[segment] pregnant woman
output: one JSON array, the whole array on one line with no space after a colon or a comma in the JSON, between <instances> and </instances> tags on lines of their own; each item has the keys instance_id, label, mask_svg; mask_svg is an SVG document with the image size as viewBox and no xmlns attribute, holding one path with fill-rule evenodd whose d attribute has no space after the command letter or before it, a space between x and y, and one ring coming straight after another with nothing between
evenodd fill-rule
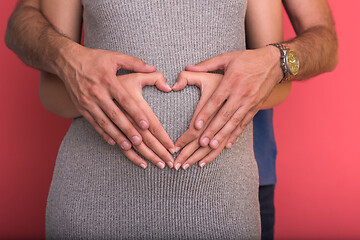
<instances>
[{"instance_id":1,"label":"pregnant woman","mask_svg":"<svg viewBox=\"0 0 360 240\"><path fill-rule=\"evenodd\" d=\"M65 109L68 117L75 118L60 147L48 199L46 218L46 236L50 239L248 239L260 239L260 224L258 200L258 172L253 152L252 125L248 125L231 149L223 150L213 162L202 168L196 166L177 171L171 168L173 161L170 153L162 154L163 150L156 149L148 142L126 152L106 143L87 121L77 112L69 99L62 81L53 75L43 73L40 88L43 104L58 115L64 115L61 109ZM128 1L112 0L71 0L42 0L42 11L51 23L62 33L75 41L80 42L81 22L84 20L85 46L89 48L110 50L133 56L157 67L158 72L146 73L132 73L123 69L117 72L119 84L145 108L151 108L173 143L187 130L193 116L221 83L222 75L213 73L182 72L186 65L191 65L223 53L245 49L245 15L248 4L246 0L228 0L220 2L213 0L163 0L159 1L139 0ZM275 88L263 108L272 106L285 99L290 86L283 85ZM143 137L151 132L137 128ZM140 153L144 159L134 157L134 149ZM123 103L114 101L120 109ZM166 162L170 167L164 168ZM159 141L153 136L154 142ZM280 39L270 39L275 42Z\"/></svg>"}]
</instances>

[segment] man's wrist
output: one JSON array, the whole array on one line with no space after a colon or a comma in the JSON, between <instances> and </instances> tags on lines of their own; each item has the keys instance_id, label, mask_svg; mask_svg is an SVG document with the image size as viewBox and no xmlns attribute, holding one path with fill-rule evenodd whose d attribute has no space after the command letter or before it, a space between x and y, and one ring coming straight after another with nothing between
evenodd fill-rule
<instances>
[{"instance_id":1,"label":"man's wrist","mask_svg":"<svg viewBox=\"0 0 360 240\"><path fill-rule=\"evenodd\" d=\"M278 83L282 83L291 79L298 74L299 68L299 61L297 56L296 53L285 45L281 43L273 43L267 45L276 47L279 51L281 55L280 58L280 65L283 72L283 77L281 81Z\"/></svg>"},{"instance_id":2,"label":"man's wrist","mask_svg":"<svg viewBox=\"0 0 360 240\"><path fill-rule=\"evenodd\" d=\"M281 55L279 50L275 47L271 45L266 46L267 49L268 47L269 52L269 56L270 54L272 60L274 64L273 67L275 76L274 74L274 80L276 84L280 83L280 82L283 78L284 74L281 67L280 60Z\"/></svg>"},{"instance_id":3,"label":"man's wrist","mask_svg":"<svg viewBox=\"0 0 360 240\"><path fill-rule=\"evenodd\" d=\"M65 37L61 37L61 41L58 41L58 45L55 47L56 51L53 61L53 68L55 72L60 78L64 80L63 78L66 74L67 70L68 67L72 65L71 63L74 58L74 57L78 56L79 51L82 46L79 44Z\"/></svg>"}]
</instances>

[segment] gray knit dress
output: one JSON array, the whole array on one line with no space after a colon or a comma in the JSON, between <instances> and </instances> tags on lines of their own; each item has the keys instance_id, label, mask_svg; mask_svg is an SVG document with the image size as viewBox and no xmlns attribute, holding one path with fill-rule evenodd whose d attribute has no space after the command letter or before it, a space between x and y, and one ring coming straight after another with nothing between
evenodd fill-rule
<instances>
[{"instance_id":1,"label":"gray knit dress","mask_svg":"<svg viewBox=\"0 0 360 240\"><path fill-rule=\"evenodd\" d=\"M46 238L51 239L258 239L260 235L260 227L258 197L258 172L253 152L252 125L250 124L230 150L225 150L211 163L202 168L195 165L186 170L161 169L151 164L145 170L135 165L124 156L118 147L108 145L83 118L76 118L64 138L59 150L48 199L46 215ZM224 52L245 49L244 19L246 7L246 0L82 0L85 38L85 45L90 48L96 48L117 51L137 57L154 66L163 73L170 87L176 82L178 75L186 65L194 64ZM194 86L187 86L184 90L177 92L165 93L158 90L153 86L144 87L143 95L174 142L186 131L200 97L200 90Z\"/></svg>"}]
</instances>

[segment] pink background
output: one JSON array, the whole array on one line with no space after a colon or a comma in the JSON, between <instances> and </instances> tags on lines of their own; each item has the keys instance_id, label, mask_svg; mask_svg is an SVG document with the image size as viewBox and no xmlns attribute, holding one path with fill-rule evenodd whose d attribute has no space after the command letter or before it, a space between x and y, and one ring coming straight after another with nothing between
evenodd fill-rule
<instances>
[{"instance_id":1,"label":"pink background","mask_svg":"<svg viewBox=\"0 0 360 240\"><path fill-rule=\"evenodd\" d=\"M359 52L360 35L359 20L360 0L341 1L337 0L330 0L337 28L340 46L339 54L340 60L338 67L334 72L322 75L309 81L293 84L293 89L289 99L275 110L275 129L279 155L277 160L278 180L276 192L276 239L282 239L340 239L359 239L360 199L360 159L359 155L360 145L357 138L360 134L360 81L358 72L360 51ZM44 238L45 208L47 195L58 147L70 123L47 112L41 105L38 94L39 72L25 66L0 40L0 71L1 75L0 100L0 124L0 239L9 238ZM0 12L0 35L3 39L7 20L13 9L16 1L2 1ZM294 35L289 22L285 20L285 34L287 38Z\"/></svg>"}]
</instances>

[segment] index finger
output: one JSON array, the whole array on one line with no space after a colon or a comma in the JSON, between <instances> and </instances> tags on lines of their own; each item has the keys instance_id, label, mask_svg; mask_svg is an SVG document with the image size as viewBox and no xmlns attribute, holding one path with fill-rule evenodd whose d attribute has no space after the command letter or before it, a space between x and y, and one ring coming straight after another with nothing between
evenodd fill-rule
<instances>
[{"instance_id":1,"label":"index finger","mask_svg":"<svg viewBox=\"0 0 360 240\"><path fill-rule=\"evenodd\" d=\"M138 58L128 55L122 53L118 53L117 56L116 61L117 59L117 64L118 68L126 69L131 71L138 72L152 72L156 71L156 68L157 67L146 64L145 62Z\"/></svg>"},{"instance_id":2,"label":"index finger","mask_svg":"<svg viewBox=\"0 0 360 240\"><path fill-rule=\"evenodd\" d=\"M141 129L146 129L149 127L149 123L142 108L140 107L138 103L133 97L130 93L128 93L126 89L120 85L113 89L111 89L111 93L112 97L116 100L117 104L121 106L124 111L126 111ZM113 118L117 118L116 114Z\"/></svg>"},{"instance_id":3,"label":"index finger","mask_svg":"<svg viewBox=\"0 0 360 240\"><path fill-rule=\"evenodd\" d=\"M155 115L150 107L144 99L142 99L139 103L140 105L143 109L147 118L149 121L149 130L158 141L167 149L172 153L174 153L175 149L174 144L165 130L158 119Z\"/></svg>"},{"instance_id":4,"label":"index finger","mask_svg":"<svg viewBox=\"0 0 360 240\"><path fill-rule=\"evenodd\" d=\"M158 119L155 115L150 107L143 97L140 95L136 100L137 104L144 114L144 115L149 122L149 126L148 129L159 142L167 149L172 153L175 151L174 144L169 136L163 127ZM130 113L124 111L123 107L117 103L119 109L123 111L128 115L135 121L135 119L131 117Z\"/></svg>"},{"instance_id":5,"label":"index finger","mask_svg":"<svg viewBox=\"0 0 360 240\"><path fill-rule=\"evenodd\" d=\"M222 86L219 86L214 92L211 96L210 98L205 104L197 115L195 119L194 125L195 129L199 130L203 128L209 120L221 107L226 101L229 95L227 90Z\"/></svg>"},{"instance_id":6,"label":"index finger","mask_svg":"<svg viewBox=\"0 0 360 240\"><path fill-rule=\"evenodd\" d=\"M158 141L167 149L172 153L175 151L174 144L165 130L156 116L153 112L151 108L141 94L141 93L134 95L139 106L143 111L145 115L149 122L149 130ZM140 80L140 87L147 85L156 85L158 89L167 92L171 91L171 88L167 84L163 73L159 72L143 74L137 74L137 76Z\"/></svg>"}]
</instances>

